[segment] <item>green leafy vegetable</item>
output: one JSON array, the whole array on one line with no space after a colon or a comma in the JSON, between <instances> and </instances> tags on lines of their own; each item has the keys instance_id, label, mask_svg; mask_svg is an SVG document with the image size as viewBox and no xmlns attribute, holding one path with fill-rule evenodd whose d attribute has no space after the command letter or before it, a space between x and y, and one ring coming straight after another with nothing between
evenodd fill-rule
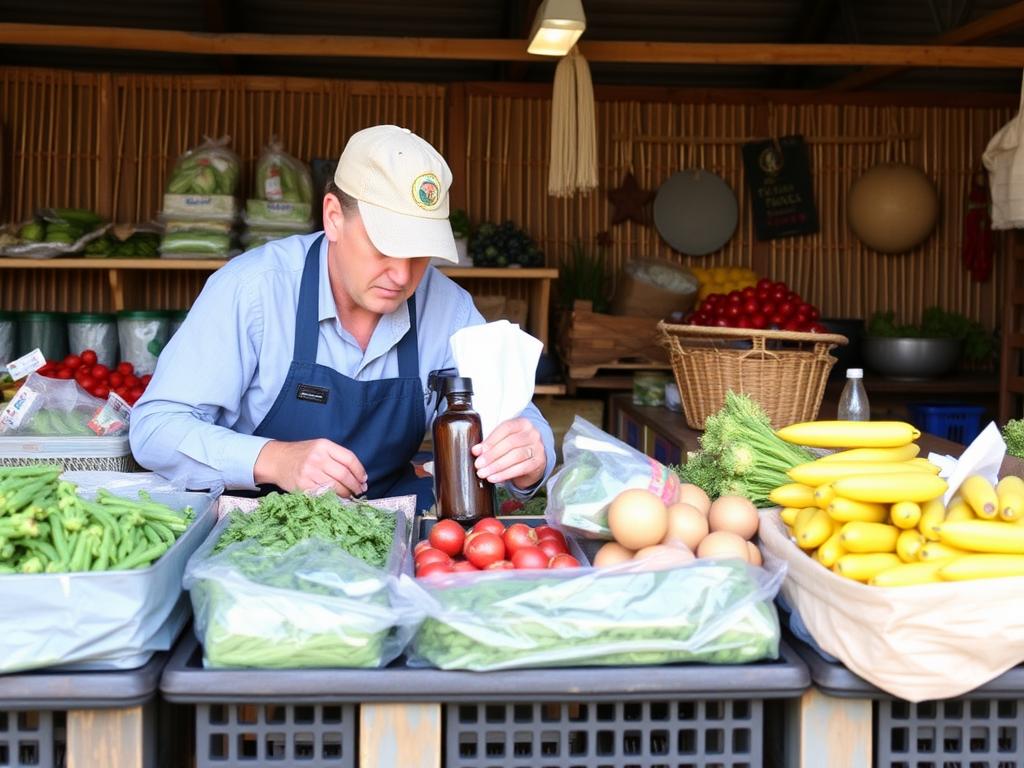
<instances>
[{"instance_id":1,"label":"green leafy vegetable","mask_svg":"<svg viewBox=\"0 0 1024 768\"><path fill-rule=\"evenodd\" d=\"M1007 447L1007 453L1018 458L1024 458L1024 419L1015 419L1008 421L1002 430L1002 435Z\"/></svg>"},{"instance_id":2,"label":"green leafy vegetable","mask_svg":"<svg viewBox=\"0 0 1024 768\"><path fill-rule=\"evenodd\" d=\"M423 601L428 616L415 637L412 648L416 655L439 668L484 671L517 668L598 665L656 665L683 662L742 663L777 656L779 637L778 619L770 598L774 590L756 583L744 565L734 561L705 561L657 572L571 574L563 577L547 574L522 579L488 575L466 582L419 582L432 598Z\"/></svg>"},{"instance_id":3,"label":"green leafy vegetable","mask_svg":"<svg viewBox=\"0 0 1024 768\"><path fill-rule=\"evenodd\" d=\"M396 525L396 513L380 509L364 502L345 504L333 493L312 496L302 493L272 493L261 499L257 509L248 514L237 510L231 513L230 524L218 540L214 552L220 552L233 543L250 540L256 541L264 551L282 552L298 542L314 537L339 545L352 555L373 566L384 567L393 544Z\"/></svg>"},{"instance_id":4,"label":"green leafy vegetable","mask_svg":"<svg viewBox=\"0 0 1024 768\"><path fill-rule=\"evenodd\" d=\"M759 404L748 396L729 391L722 409L708 418L700 440L701 450L681 466L673 468L682 481L699 485L713 498L722 495L739 495L748 498L757 506L771 506L767 496L773 489L790 481L786 473L794 466L813 460L814 456L802 448L787 443L776 436L766 414Z\"/></svg>"},{"instance_id":5,"label":"green leafy vegetable","mask_svg":"<svg viewBox=\"0 0 1024 768\"><path fill-rule=\"evenodd\" d=\"M947 311L936 305L923 310L921 323L917 325L896 323L895 312L876 312L870 319L867 325L867 335L877 337L916 338L942 338L961 339L964 344L963 351L964 359L972 361L985 361L991 359L995 351L995 341L993 335L980 324L957 312Z\"/></svg>"}]
</instances>

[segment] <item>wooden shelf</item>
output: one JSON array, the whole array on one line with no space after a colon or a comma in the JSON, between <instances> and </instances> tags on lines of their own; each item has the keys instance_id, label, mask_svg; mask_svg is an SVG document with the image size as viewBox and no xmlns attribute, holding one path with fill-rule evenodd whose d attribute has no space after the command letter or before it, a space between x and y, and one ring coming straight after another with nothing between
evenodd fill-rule
<instances>
[{"instance_id":1,"label":"wooden shelf","mask_svg":"<svg viewBox=\"0 0 1024 768\"><path fill-rule=\"evenodd\" d=\"M505 268L463 267L441 267L440 270L446 275L452 278L509 279L558 279L558 270L554 268L519 268L515 267Z\"/></svg>"},{"instance_id":2,"label":"wooden shelf","mask_svg":"<svg viewBox=\"0 0 1024 768\"><path fill-rule=\"evenodd\" d=\"M537 384L534 389L534 395L562 395L566 394L566 385L562 384Z\"/></svg>"},{"instance_id":3,"label":"wooden shelf","mask_svg":"<svg viewBox=\"0 0 1024 768\"><path fill-rule=\"evenodd\" d=\"M225 264L227 260L204 259L119 258L72 258L33 259L27 258L0 258L0 268L63 269L143 270L181 270L214 271Z\"/></svg>"}]
</instances>

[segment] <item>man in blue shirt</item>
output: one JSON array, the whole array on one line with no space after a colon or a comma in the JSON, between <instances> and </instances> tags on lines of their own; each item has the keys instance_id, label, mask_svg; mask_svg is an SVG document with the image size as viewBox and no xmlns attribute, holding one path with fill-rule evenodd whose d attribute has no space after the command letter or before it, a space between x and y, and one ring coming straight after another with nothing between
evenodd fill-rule
<instances>
[{"instance_id":1,"label":"man in blue shirt","mask_svg":"<svg viewBox=\"0 0 1024 768\"><path fill-rule=\"evenodd\" d=\"M154 377L133 410L130 433L132 451L141 465L194 488L223 483L227 488L307 490L328 486L343 496L381 497L417 493L420 509L433 502L430 482L416 479L411 462L431 421L426 382L429 372L454 366L448 340L459 328L484 322L467 292L428 264L430 256L458 262L448 215L451 172L443 158L423 139L397 126L377 126L356 133L349 139L323 203L324 232L278 240L235 258L211 276L183 324L160 355ZM552 430L532 403L520 416L498 425L475 450L477 474L523 498L533 492L554 467Z\"/></svg>"}]
</instances>

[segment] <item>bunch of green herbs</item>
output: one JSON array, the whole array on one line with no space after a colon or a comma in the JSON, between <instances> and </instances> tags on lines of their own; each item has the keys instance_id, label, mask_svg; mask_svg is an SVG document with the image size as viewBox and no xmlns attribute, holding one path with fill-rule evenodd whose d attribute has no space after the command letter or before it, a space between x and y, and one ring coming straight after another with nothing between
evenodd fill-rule
<instances>
[{"instance_id":1,"label":"bunch of green herbs","mask_svg":"<svg viewBox=\"0 0 1024 768\"><path fill-rule=\"evenodd\" d=\"M1002 436L1007 447L1007 453L1015 457L1024 459L1024 419L1011 419L1005 425L1002 430Z\"/></svg>"},{"instance_id":2,"label":"bunch of green herbs","mask_svg":"<svg viewBox=\"0 0 1024 768\"><path fill-rule=\"evenodd\" d=\"M601 313L610 309L611 275L607 266L606 249L599 245L595 251L589 252L581 240L577 239L573 244L568 258L563 259L559 267L558 285L560 290L560 300L563 307L571 309L576 300L590 301L594 312Z\"/></svg>"},{"instance_id":3,"label":"bunch of green herbs","mask_svg":"<svg viewBox=\"0 0 1024 768\"><path fill-rule=\"evenodd\" d=\"M803 448L789 444L777 437L763 408L750 397L729 390L722 409L706 419L704 432L700 439L701 450L691 456L685 464L673 468L683 482L699 485L712 499L725 494L746 497L758 507L772 506L767 497L773 489L791 481L786 473L794 466L813 460L814 456Z\"/></svg>"},{"instance_id":4,"label":"bunch of green herbs","mask_svg":"<svg viewBox=\"0 0 1024 768\"><path fill-rule=\"evenodd\" d=\"M373 566L383 567L387 561L394 539L396 524L396 514L373 506L367 502L344 503L333 493L313 496L302 493L272 493L261 499L256 509L247 514L235 509L231 514L230 524L217 542L213 552L218 553L233 543L251 540L256 541L262 549L272 552L281 552L301 541L314 537L339 545L352 555Z\"/></svg>"}]
</instances>

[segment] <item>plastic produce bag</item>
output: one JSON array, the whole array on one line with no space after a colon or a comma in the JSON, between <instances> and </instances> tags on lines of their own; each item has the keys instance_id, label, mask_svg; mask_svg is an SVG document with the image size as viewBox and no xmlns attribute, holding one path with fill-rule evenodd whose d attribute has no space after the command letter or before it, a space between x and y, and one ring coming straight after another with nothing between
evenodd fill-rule
<instances>
[{"instance_id":1,"label":"plastic produce bag","mask_svg":"<svg viewBox=\"0 0 1024 768\"><path fill-rule=\"evenodd\" d=\"M233 195L237 192L239 180L240 162L237 155L229 149L230 137L224 137L215 140L207 138L198 146L186 152L178 158L169 178L166 189L167 194L222 195Z\"/></svg>"},{"instance_id":2,"label":"plastic produce bag","mask_svg":"<svg viewBox=\"0 0 1024 768\"><path fill-rule=\"evenodd\" d=\"M188 604L181 592L181 579L187 560L213 526L215 495L204 493L152 493L153 500L179 510L190 507L196 512L193 522L164 555L147 568L137 570L47 574L16 574L0 576L0 623L5 629L0 635L0 674L58 666L71 670L133 669L146 663L154 652L169 650L189 619Z\"/></svg>"},{"instance_id":3,"label":"plastic produce bag","mask_svg":"<svg viewBox=\"0 0 1024 768\"><path fill-rule=\"evenodd\" d=\"M770 571L733 560L699 560L683 566L659 570L639 570L635 562L604 569L578 569L442 575L416 581L403 576L398 589L405 599L422 610L427 616L407 652L412 665L431 665L444 669L484 671L518 668L606 665L660 665L681 662L733 664L778 657L779 626L773 600L786 569Z\"/></svg>"},{"instance_id":4,"label":"plastic produce bag","mask_svg":"<svg viewBox=\"0 0 1024 768\"><path fill-rule=\"evenodd\" d=\"M311 176L308 166L294 157L286 153L279 142L273 140L264 150L257 164L254 198L259 200L296 203L311 203L313 198Z\"/></svg>"},{"instance_id":5,"label":"plastic produce bag","mask_svg":"<svg viewBox=\"0 0 1024 768\"><path fill-rule=\"evenodd\" d=\"M116 424L100 424L95 419L102 412L107 401L91 396L74 381L50 378L33 373L26 380L13 399L0 413L0 434L11 435L66 436L95 436L100 435L115 436L127 432L127 422Z\"/></svg>"},{"instance_id":6,"label":"plastic produce bag","mask_svg":"<svg viewBox=\"0 0 1024 768\"><path fill-rule=\"evenodd\" d=\"M547 484L548 506L545 514L550 521L586 538L612 539L607 522L607 507L622 490L637 488L647 489L659 496L668 504L675 503L679 488L679 479L673 471L577 416L563 441L564 464L561 469L550 477Z\"/></svg>"},{"instance_id":7,"label":"plastic produce bag","mask_svg":"<svg viewBox=\"0 0 1024 768\"><path fill-rule=\"evenodd\" d=\"M196 254L215 257L228 255L232 248L231 238L229 234L191 230L181 230L167 233L160 246L160 254L165 255L173 255L178 256Z\"/></svg>"},{"instance_id":8,"label":"plastic produce bag","mask_svg":"<svg viewBox=\"0 0 1024 768\"><path fill-rule=\"evenodd\" d=\"M330 667L374 668L386 665L403 651L423 614L391 599L395 575L405 566L409 528L415 509L414 496L402 499L373 501L373 505L396 510L394 541L385 569L378 569L349 554L340 545L315 538L303 540L282 551L270 551L251 539L234 543L214 555L216 544L230 523L230 516L224 516L187 568L184 582L192 597L196 633L204 648L204 666L277 668ZM223 497L222 510L240 506Z\"/></svg>"}]
</instances>

